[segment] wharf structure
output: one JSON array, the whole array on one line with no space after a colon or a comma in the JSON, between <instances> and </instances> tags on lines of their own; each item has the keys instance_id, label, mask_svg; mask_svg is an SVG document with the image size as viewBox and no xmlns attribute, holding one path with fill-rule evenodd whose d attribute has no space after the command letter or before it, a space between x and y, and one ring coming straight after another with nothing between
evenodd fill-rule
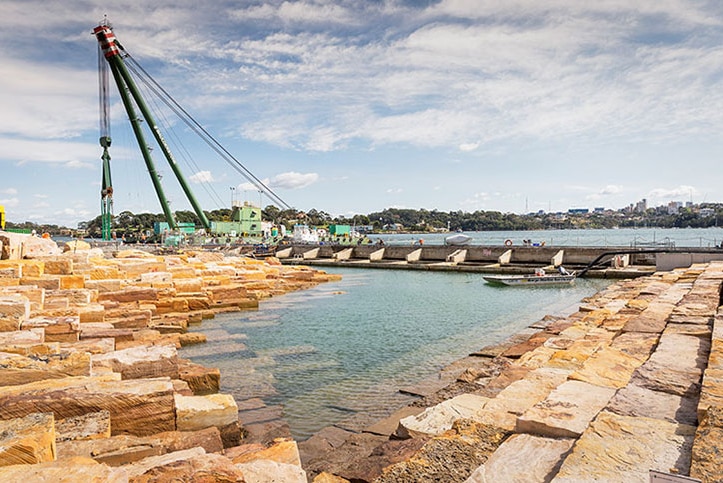
<instances>
[{"instance_id":1,"label":"wharf structure","mask_svg":"<svg viewBox=\"0 0 723 483\"><path fill-rule=\"evenodd\" d=\"M570 271L585 269L587 276L611 278L630 278L711 261L723 259L723 250L716 248L661 248L655 249L620 247L565 247L545 246L541 247L523 246L518 247L473 245L460 247L432 245L405 246L361 245L356 246L295 244L277 249L276 256L285 264L299 263L317 266L332 266L450 271L507 273L532 273L539 267L554 268L563 265Z\"/></svg>"}]
</instances>

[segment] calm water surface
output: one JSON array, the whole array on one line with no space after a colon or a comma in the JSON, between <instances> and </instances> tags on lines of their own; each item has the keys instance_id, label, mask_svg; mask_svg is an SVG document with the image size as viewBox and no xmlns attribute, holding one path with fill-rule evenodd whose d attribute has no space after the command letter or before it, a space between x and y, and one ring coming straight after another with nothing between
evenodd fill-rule
<instances>
[{"instance_id":1,"label":"calm water surface","mask_svg":"<svg viewBox=\"0 0 723 483\"><path fill-rule=\"evenodd\" d=\"M605 287L609 281L580 279L571 287L497 287L486 284L480 274L448 273L395 270L327 269L343 275L343 281L324 284L312 289L263 301L259 310L220 316L196 328L209 336L208 344L183 349L180 354L204 365L221 368L222 391L235 396L238 401L259 396L269 405L283 404L285 417L295 438L304 439L326 426L361 415L381 417L410 401L398 389L434 375L445 365L489 344L500 341L548 314L559 315L575 311L581 300Z\"/></svg>"}]
</instances>

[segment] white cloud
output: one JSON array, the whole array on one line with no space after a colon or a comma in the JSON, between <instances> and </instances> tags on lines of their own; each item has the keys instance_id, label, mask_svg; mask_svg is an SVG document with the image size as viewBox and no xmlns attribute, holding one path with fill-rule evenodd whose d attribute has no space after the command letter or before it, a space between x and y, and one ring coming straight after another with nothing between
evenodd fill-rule
<instances>
[{"instance_id":1,"label":"white cloud","mask_svg":"<svg viewBox=\"0 0 723 483\"><path fill-rule=\"evenodd\" d=\"M0 194L3 194L14 195L18 193L18 190L14 188L8 188L4 189L0 189Z\"/></svg>"},{"instance_id":2,"label":"white cloud","mask_svg":"<svg viewBox=\"0 0 723 483\"><path fill-rule=\"evenodd\" d=\"M650 201L654 200L658 202L667 201L688 201L695 196L699 196L699 191L693 186L682 185L674 188L657 188L650 191L647 196Z\"/></svg>"},{"instance_id":3,"label":"white cloud","mask_svg":"<svg viewBox=\"0 0 723 483\"><path fill-rule=\"evenodd\" d=\"M189 175L189 180L197 184L205 183L209 183L215 181L213 176L211 172L206 170L207 171L200 171L190 176Z\"/></svg>"},{"instance_id":4,"label":"white cloud","mask_svg":"<svg viewBox=\"0 0 723 483\"><path fill-rule=\"evenodd\" d=\"M310 173L286 172L285 173L281 173L273 177L268 184L269 187L273 189L279 188L286 189L298 189L307 187L317 182L319 178L318 173Z\"/></svg>"},{"instance_id":5,"label":"white cloud","mask_svg":"<svg viewBox=\"0 0 723 483\"><path fill-rule=\"evenodd\" d=\"M7 198L5 199L0 199L0 205L3 205L7 207L16 207L20 205L20 200L17 198Z\"/></svg>"}]
</instances>

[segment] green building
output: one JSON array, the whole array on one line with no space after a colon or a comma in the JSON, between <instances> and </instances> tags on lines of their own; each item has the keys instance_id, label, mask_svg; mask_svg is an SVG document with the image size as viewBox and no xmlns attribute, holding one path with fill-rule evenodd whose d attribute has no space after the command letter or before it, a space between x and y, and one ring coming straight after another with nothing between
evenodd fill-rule
<instances>
[{"instance_id":1,"label":"green building","mask_svg":"<svg viewBox=\"0 0 723 483\"><path fill-rule=\"evenodd\" d=\"M245 201L242 205L234 205L232 208L231 221L227 222L212 222L211 224L213 233L219 235L242 236L264 236L264 227L262 221L262 209Z\"/></svg>"}]
</instances>

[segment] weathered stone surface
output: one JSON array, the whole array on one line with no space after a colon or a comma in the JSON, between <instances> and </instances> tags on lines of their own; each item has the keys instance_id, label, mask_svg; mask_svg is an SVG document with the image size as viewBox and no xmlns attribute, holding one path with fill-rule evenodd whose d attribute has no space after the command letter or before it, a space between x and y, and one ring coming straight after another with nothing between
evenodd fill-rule
<instances>
[{"instance_id":1,"label":"weathered stone surface","mask_svg":"<svg viewBox=\"0 0 723 483\"><path fill-rule=\"evenodd\" d=\"M19 385L47 379L55 379L73 376L91 376L91 363L90 354L83 352L73 352L62 354L52 354L40 357L36 356L31 357L15 354L4 353L0 352L0 385L7 386Z\"/></svg>"},{"instance_id":2,"label":"weathered stone surface","mask_svg":"<svg viewBox=\"0 0 723 483\"><path fill-rule=\"evenodd\" d=\"M618 391L608 404L605 410L624 416L653 418L681 424L698 425L697 409L698 399L694 397L687 397L651 390L634 384L630 384Z\"/></svg>"},{"instance_id":3,"label":"weathered stone surface","mask_svg":"<svg viewBox=\"0 0 723 483\"><path fill-rule=\"evenodd\" d=\"M636 332L661 333L665 327L667 319L675 307L673 303L658 302L650 305L639 315L629 320L625 325L623 330L626 332Z\"/></svg>"},{"instance_id":4,"label":"weathered stone surface","mask_svg":"<svg viewBox=\"0 0 723 483\"><path fill-rule=\"evenodd\" d=\"M149 346L136 347L104 353L96 354L92 356L94 366L107 367L121 374L122 379L132 379L166 377L177 380L179 372L177 352L175 346L162 345L160 346Z\"/></svg>"},{"instance_id":5,"label":"weathered stone surface","mask_svg":"<svg viewBox=\"0 0 723 483\"><path fill-rule=\"evenodd\" d=\"M104 438L109 438L111 435L111 427L110 412L105 410L93 413L89 413L79 416L59 420L55 422L56 438L57 442L81 440L92 440Z\"/></svg>"},{"instance_id":6,"label":"weathered stone surface","mask_svg":"<svg viewBox=\"0 0 723 483\"><path fill-rule=\"evenodd\" d=\"M634 370L642 364L640 360L615 349L604 347L598 351L584 362L582 368L574 372L569 376L571 380L577 380L600 386L615 388L620 388L625 386L630 379Z\"/></svg>"},{"instance_id":7,"label":"weathered stone surface","mask_svg":"<svg viewBox=\"0 0 723 483\"><path fill-rule=\"evenodd\" d=\"M176 423L179 431L190 431L202 429L214 426L221 428L230 424L238 422L238 408L232 395L225 394L212 394L201 396L187 396L175 395L176 417Z\"/></svg>"},{"instance_id":8,"label":"weathered stone surface","mask_svg":"<svg viewBox=\"0 0 723 483\"><path fill-rule=\"evenodd\" d=\"M278 482L293 483L307 483L306 473L301 467L293 465L286 464L265 460L260 460L251 462L234 465L241 471L245 482L252 483L274 483Z\"/></svg>"},{"instance_id":9,"label":"weathered stone surface","mask_svg":"<svg viewBox=\"0 0 723 483\"><path fill-rule=\"evenodd\" d=\"M113 434L124 434L147 435L162 431L175 430L175 416L172 383L167 379L157 379L121 381L113 377L68 377L61 379L40 381L16 386L0 387L0 420L22 417L35 412L52 412L58 420L107 409L111 415L111 427Z\"/></svg>"},{"instance_id":10,"label":"weathered stone surface","mask_svg":"<svg viewBox=\"0 0 723 483\"><path fill-rule=\"evenodd\" d=\"M574 446L571 454L567 456L558 474L552 481L558 483L577 483L581 481L599 481L638 482L649 481L649 469L686 475L689 471L689 454L692 446L695 427L649 418L620 416L604 411L591 424Z\"/></svg>"},{"instance_id":11,"label":"weathered stone surface","mask_svg":"<svg viewBox=\"0 0 723 483\"><path fill-rule=\"evenodd\" d=\"M208 453L222 452L223 446L219 430L215 427L197 431L174 431L157 433L149 436L141 437L129 435L120 435L97 440L80 440L57 442L58 459L65 459L79 456L90 457L100 462L114 466L129 464L150 456L155 456L198 447L202 448Z\"/></svg>"},{"instance_id":12,"label":"weathered stone surface","mask_svg":"<svg viewBox=\"0 0 723 483\"><path fill-rule=\"evenodd\" d=\"M189 387L194 394L198 396L218 393L220 388L220 370L217 368L209 368L186 361L179 361L179 378L188 383Z\"/></svg>"},{"instance_id":13,"label":"weathered stone surface","mask_svg":"<svg viewBox=\"0 0 723 483\"><path fill-rule=\"evenodd\" d=\"M547 482L556 474L566 454L574 444L575 440L563 438L557 439L547 438L524 434L517 434L512 436L500 445L484 464L474 471L465 483L512 482Z\"/></svg>"},{"instance_id":14,"label":"weathered stone surface","mask_svg":"<svg viewBox=\"0 0 723 483\"><path fill-rule=\"evenodd\" d=\"M620 335L615 338L610 346L610 348L620 351L638 360L642 363L648 359L659 339L659 335L654 333L628 332Z\"/></svg>"},{"instance_id":15,"label":"weathered stone surface","mask_svg":"<svg viewBox=\"0 0 723 483\"><path fill-rule=\"evenodd\" d=\"M723 407L709 407L705 412L697 429L692 450L692 458L690 472L691 477L700 479L701 481L708 482L718 481L723 473L723 459L721 456L723 453Z\"/></svg>"},{"instance_id":16,"label":"weathered stone surface","mask_svg":"<svg viewBox=\"0 0 723 483\"><path fill-rule=\"evenodd\" d=\"M400 420L396 435L402 438L416 437L426 435L435 435L440 434L450 429L455 421L459 419L474 419L477 412L484 408L488 398L471 394L462 394L432 407L415 416L409 416Z\"/></svg>"},{"instance_id":17,"label":"weathered stone surface","mask_svg":"<svg viewBox=\"0 0 723 483\"><path fill-rule=\"evenodd\" d=\"M705 412L710 408L723 408L723 370L719 369L712 369L708 368L704 373L698 406L698 413L699 419L703 418Z\"/></svg>"},{"instance_id":18,"label":"weathered stone surface","mask_svg":"<svg viewBox=\"0 0 723 483\"><path fill-rule=\"evenodd\" d=\"M420 482L424 481L451 482L465 481L473 471L486 461L507 436L507 432L494 427L467 420L458 420L451 430L430 440L413 456L407 460L393 465L384 469L383 474L376 479L374 483Z\"/></svg>"},{"instance_id":19,"label":"weathered stone surface","mask_svg":"<svg viewBox=\"0 0 723 483\"><path fill-rule=\"evenodd\" d=\"M511 431L515 429L517 417L547 397L552 389L563 383L567 378L569 371L552 368L541 368L528 373L524 379L513 382L497 394L494 398L489 400L483 409L476 414L475 420L500 427Z\"/></svg>"},{"instance_id":20,"label":"weathered stone surface","mask_svg":"<svg viewBox=\"0 0 723 483\"><path fill-rule=\"evenodd\" d=\"M0 467L0 481L9 482L38 482L71 483L83 482L92 483L128 483L128 474L125 468L112 468L106 465L100 464L90 458L75 458L70 460L47 462L31 465L26 464Z\"/></svg>"},{"instance_id":21,"label":"weathered stone surface","mask_svg":"<svg viewBox=\"0 0 723 483\"><path fill-rule=\"evenodd\" d=\"M256 451L249 451L233 456L230 455L229 450L226 451L226 456L231 458L234 463L246 463L255 460L269 460L285 464L301 466L299 451L296 442L290 439L281 438L274 441L272 445Z\"/></svg>"},{"instance_id":22,"label":"weathered stone surface","mask_svg":"<svg viewBox=\"0 0 723 483\"><path fill-rule=\"evenodd\" d=\"M56 455L55 436L55 428L53 415L49 413L33 413L22 418L0 421L0 466L5 466L25 464L34 464L54 460Z\"/></svg>"},{"instance_id":23,"label":"weathered stone surface","mask_svg":"<svg viewBox=\"0 0 723 483\"><path fill-rule=\"evenodd\" d=\"M552 437L569 437L576 438L580 436L593 418L606 406L608 401L615 393L615 389L602 387L579 381L567 381L552 391L547 398L534 406L517 419L516 431Z\"/></svg>"}]
</instances>

